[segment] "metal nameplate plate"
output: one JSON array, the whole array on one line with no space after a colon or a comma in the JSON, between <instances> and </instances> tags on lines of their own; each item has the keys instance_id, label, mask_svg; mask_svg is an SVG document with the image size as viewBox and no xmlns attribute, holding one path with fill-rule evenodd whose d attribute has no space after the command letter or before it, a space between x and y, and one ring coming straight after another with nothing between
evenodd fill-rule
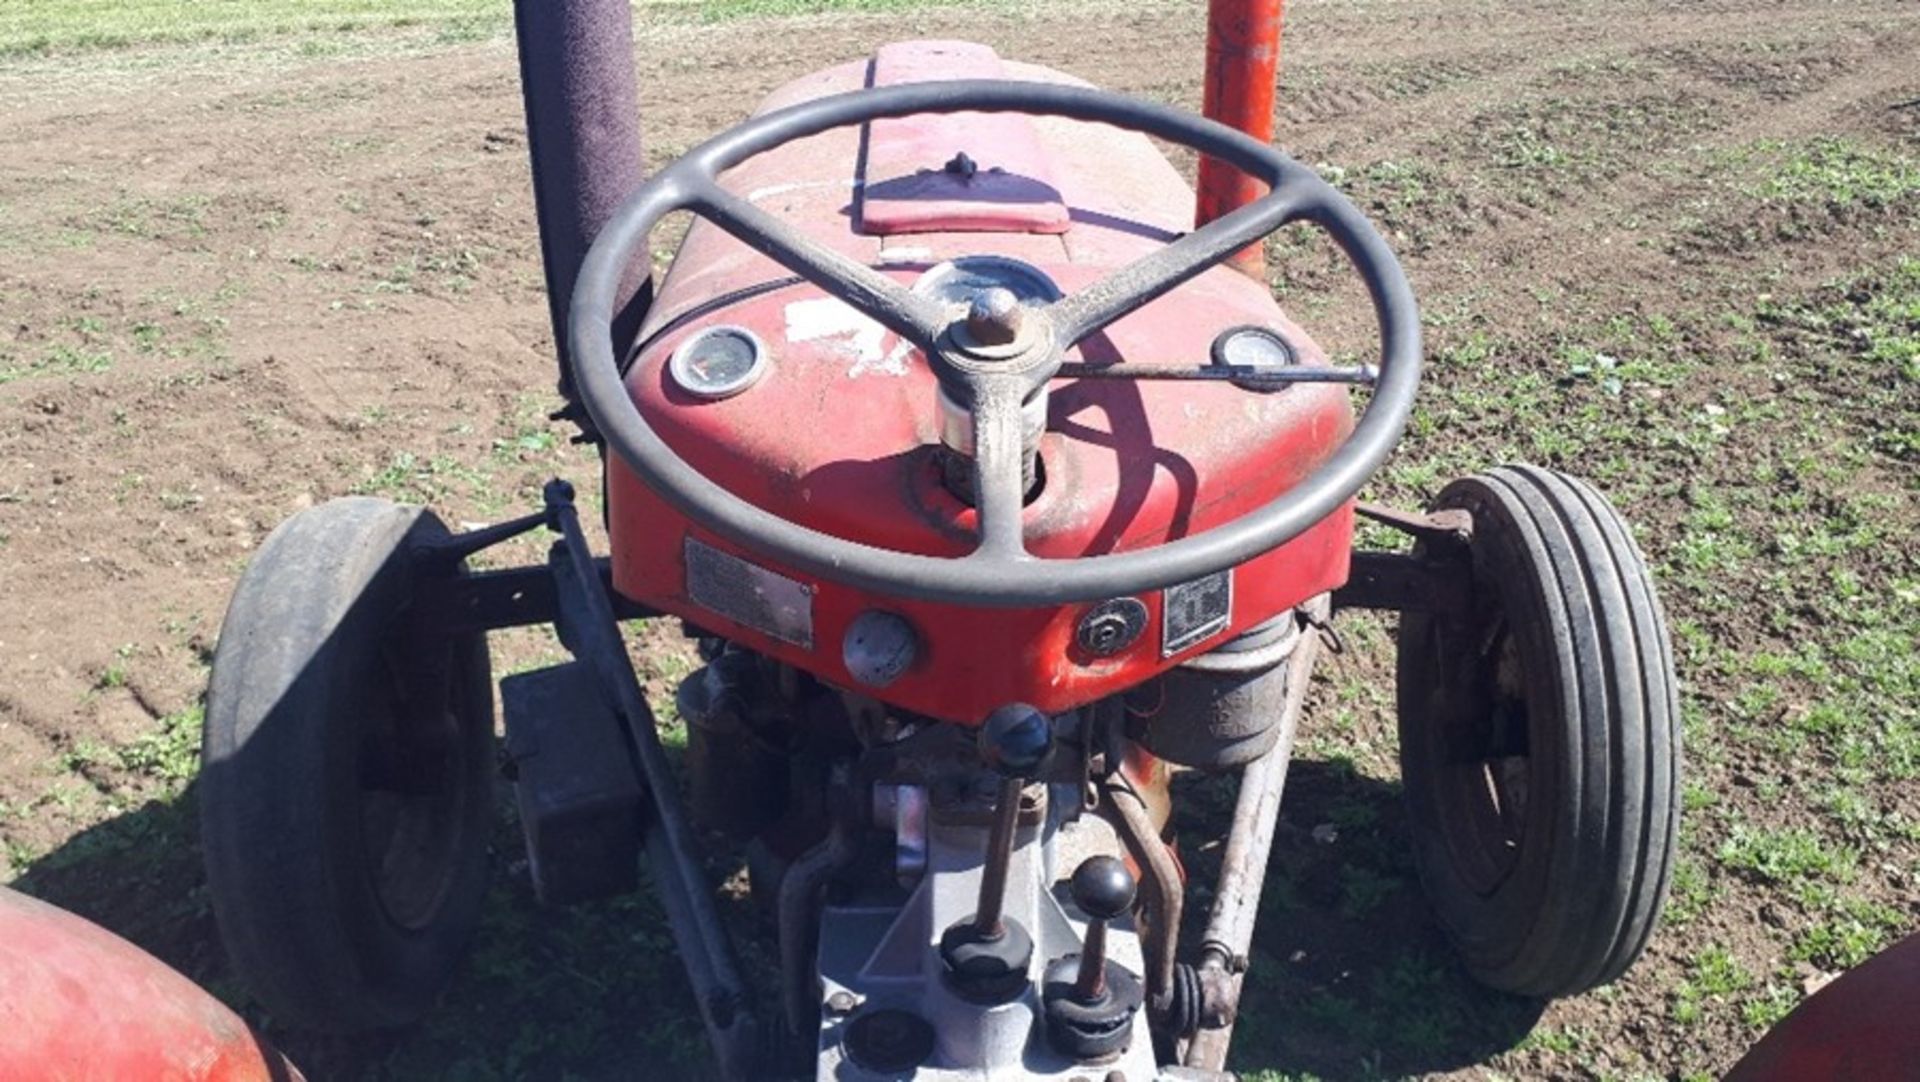
<instances>
[{"instance_id":1,"label":"metal nameplate plate","mask_svg":"<svg viewBox=\"0 0 1920 1082\"><path fill-rule=\"evenodd\" d=\"M1198 579L1168 587L1163 592L1163 628L1162 657L1171 657L1225 630L1231 622L1232 596L1232 571L1226 570Z\"/></svg>"},{"instance_id":2,"label":"metal nameplate plate","mask_svg":"<svg viewBox=\"0 0 1920 1082\"><path fill-rule=\"evenodd\" d=\"M812 586L786 576L687 536L684 543L687 595L692 601L732 621L790 644L811 650L813 644Z\"/></svg>"}]
</instances>

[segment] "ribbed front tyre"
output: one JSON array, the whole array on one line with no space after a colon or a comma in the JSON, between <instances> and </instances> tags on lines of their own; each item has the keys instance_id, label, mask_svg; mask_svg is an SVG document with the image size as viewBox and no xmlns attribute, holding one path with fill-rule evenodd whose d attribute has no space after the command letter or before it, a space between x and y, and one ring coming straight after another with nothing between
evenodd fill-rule
<instances>
[{"instance_id":1,"label":"ribbed front tyre","mask_svg":"<svg viewBox=\"0 0 1920 1082\"><path fill-rule=\"evenodd\" d=\"M349 498L310 508L278 527L251 562L228 609L213 663L199 792L206 871L223 941L237 975L279 1022L346 1032L410 1023L428 1009L461 957L476 925L486 883L493 758L492 686L484 636L442 634L413 620L411 540L447 533L431 512L371 498Z\"/></svg>"},{"instance_id":2,"label":"ribbed front tyre","mask_svg":"<svg viewBox=\"0 0 1920 1082\"><path fill-rule=\"evenodd\" d=\"M1680 718L1669 634L1644 560L1616 511L1589 485L1551 470L1512 465L1449 484L1434 506L1471 513L1475 608L1465 620L1408 612L1400 624L1397 684L1401 761L1417 866L1438 919L1478 979L1507 992L1540 997L1573 994L1614 980L1641 955L1665 900L1678 831Z\"/></svg>"}]
</instances>

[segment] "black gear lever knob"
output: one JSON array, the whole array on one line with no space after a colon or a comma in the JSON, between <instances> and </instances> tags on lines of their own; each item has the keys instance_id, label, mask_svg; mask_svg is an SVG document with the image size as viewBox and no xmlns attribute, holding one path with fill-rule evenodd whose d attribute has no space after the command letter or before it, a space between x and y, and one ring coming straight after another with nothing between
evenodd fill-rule
<instances>
[{"instance_id":1,"label":"black gear lever knob","mask_svg":"<svg viewBox=\"0 0 1920 1082\"><path fill-rule=\"evenodd\" d=\"M1027 704L1011 703L993 710L979 729L977 738L979 751L986 764L1004 778L1032 778L1044 767L1053 747L1052 723L1046 714Z\"/></svg>"},{"instance_id":2,"label":"black gear lever knob","mask_svg":"<svg viewBox=\"0 0 1920 1082\"><path fill-rule=\"evenodd\" d=\"M1072 900L1089 921L1080 951L1055 959L1046 970L1042 984L1042 998L1049 1040L1057 1050L1081 1062L1099 1062L1126 1048L1131 1038L1132 1021L1145 999L1139 978L1122 966L1108 961L1108 924L1130 911L1136 895L1136 881L1121 859L1102 855L1088 858L1075 869L1068 884Z\"/></svg>"},{"instance_id":3,"label":"black gear lever knob","mask_svg":"<svg viewBox=\"0 0 1920 1082\"><path fill-rule=\"evenodd\" d=\"M1127 912L1135 898L1135 881L1122 862L1111 856L1100 855L1089 858L1080 864L1071 877L1069 889L1075 903L1090 920L1080 954L1073 989L1073 997L1084 1004L1107 1000L1106 930L1108 922Z\"/></svg>"},{"instance_id":4,"label":"black gear lever knob","mask_svg":"<svg viewBox=\"0 0 1920 1082\"><path fill-rule=\"evenodd\" d=\"M1091 919L1104 922L1114 920L1127 912L1135 900L1136 882L1122 861L1111 856L1093 856L1081 863L1071 877L1069 888L1075 905Z\"/></svg>"}]
</instances>

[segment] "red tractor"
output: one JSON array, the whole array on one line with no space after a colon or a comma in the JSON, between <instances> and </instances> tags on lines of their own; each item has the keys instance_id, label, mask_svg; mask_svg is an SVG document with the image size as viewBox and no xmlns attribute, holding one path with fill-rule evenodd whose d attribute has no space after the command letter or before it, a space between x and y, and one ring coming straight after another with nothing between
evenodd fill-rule
<instances>
[{"instance_id":1,"label":"red tractor","mask_svg":"<svg viewBox=\"0 0 1920 1082\"><path fill-rule=\"evenodd\" d=\"M570 486L554 481L539 512L458 534L427 510L358 497L311 508L275 530L238 584L212 668L201 790L207 869L224 942L243 981L281 1023L347 1030L406 1024L427 1010L473 934L485 881L497 759L487 631L549 621L577 660L499 681L506 754L538 893L557 904L636 889L643 857L725 1076L849 1078L1222 1078L1296 724L1322 637L1341 608L1398 609L1401 762L1419 867L1439 918L1476 974L1495 987L1538 997L1573 993L1616 978L1645 947L1666 891L1677 831L1679 715L1668 632L1642 557L1613 508L1581 481L1521 465L1450 483L1425 514L1355 503L1404 431L1420 376L1422 327L1411 287L1383 238L1335 187L1270 145L1278 4L1214 3L1208 110L1253 131L1096 89L1070 76L958 42L903 42L786 85L749 118L640 182L627 0L527 1L518 19L542 238L561 352L561 413L603 451L608 558L591 554ZM1380 334L1378 363L1335 363L1279 307L1244 253L1292 222L1326 231L1365 285ZM1184 870L1166 835L1171 773L1238 771L1241 789L1208 913L1189 913ZM677 691L689 743L675 771L626 652L618 620L666 614L683 620L705 663ZM777 914L780 971L745 980L719 920L698 842L726 834L751 853L752 888ZM559 535L546 566L475 572L467 556L543 527ZM697 218L656 287L648 237L675 211ZM1410 553L1353 551L1356 514L1413 535ZM1193 193L1152 139L1202 156L1202 224Z\"/></svg>"}]
</instances>

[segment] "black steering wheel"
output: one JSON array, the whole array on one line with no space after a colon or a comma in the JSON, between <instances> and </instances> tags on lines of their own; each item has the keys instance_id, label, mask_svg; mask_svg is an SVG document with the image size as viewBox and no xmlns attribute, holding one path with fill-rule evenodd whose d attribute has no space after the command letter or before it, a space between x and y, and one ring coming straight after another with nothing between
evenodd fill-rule
<instances>
[{"instance_id":1,"label":"black steering wheel","mask_svg":"<svg viewBox=\"0 0 1920 1082\"><path fill-rule=\"evenodd\" d=\"M1226 570L1296 537L1351 498L1393 450L1411 410L1421 362L1420 325L1412 290L1390 249L1357 208L1309 168L1229 127L1177 110L1079 86L1003 81L940 81L864 90L826 97L756 117L702 144L649 179L623 203L590 247L571 298L568 331L576 385L588 414L615 453L669 503L715 534L796 568L887 596L980 606L1023 607L1105 599L1164 587ZM1381 337L1379 365L1358 378L1375 386L1350 438L1298 485L1256 510L1191 537L1124 553L1067 559L1037 558L1024 549L1021 404L1061 371L1064 350L1290 222L1305 220L1323 228L1343 250L1368 289ZM964 558L928 556L872 546L824 533L757 508L699 473L669 447L637 409L622 382L610 324L621 279L663 215L692 211L920 347L944 389L972 415L978 543ZM1103 123L1155 136L1227 162L1270 186L1270 192L1072 295L1026 311L976 303L971 313L958 312L828 248L718 186L717 176L747 159L806 136L877 119L956 112L1013 112ZM1354 370L1305 368L1294 376L1355 382ZM1124 363L1102 374L1125 374Z\"/></svg>"}]
</instances>

